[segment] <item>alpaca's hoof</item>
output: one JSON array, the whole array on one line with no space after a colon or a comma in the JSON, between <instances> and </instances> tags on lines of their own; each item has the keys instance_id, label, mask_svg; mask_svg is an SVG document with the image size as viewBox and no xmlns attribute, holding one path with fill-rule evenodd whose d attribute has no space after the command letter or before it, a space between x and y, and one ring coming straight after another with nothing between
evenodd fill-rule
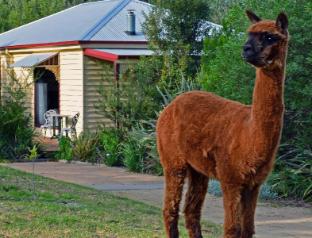
<instances>
[{"instance_id":1,"label":"alpaca's hoof","mask_svg":"<svg viewBox=\"0 0 312 238\"><path fill-rule=\"evenodd\" d=\"M244 231L241 236L240 238L252 238L255 233L254 231Z\"/></svg>"},{"instance_id":2,"label":"alpaca's hoof","mask_svg":"<svg viewBox=\"0 0 312 238\"><path fill-rule=\"evenodd\" d=\"M231 229L226 232L225 233L224 238L241 238L241 231L240 227L238 228L233 228Z\"/></svg>"}]
</instances>

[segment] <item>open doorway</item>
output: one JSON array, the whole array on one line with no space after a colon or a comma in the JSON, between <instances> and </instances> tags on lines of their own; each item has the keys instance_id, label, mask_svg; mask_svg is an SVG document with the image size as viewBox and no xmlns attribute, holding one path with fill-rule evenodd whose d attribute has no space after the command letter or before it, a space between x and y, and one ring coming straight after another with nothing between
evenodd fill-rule
<instances>
[{"instance_id":1,"label":"open doorway","mask_svg":"<svg viewBox=\"0 0 312 238\"><path fill-rule=\"evenodd\" d=\"M54 73L44 68L36 68L34 72L35 80L35 127L39 127L45 123L44 117L44 113L49 110L55 110L59 113L59 83L56 79L56 77Z\"/></svg>"}]
</instances>

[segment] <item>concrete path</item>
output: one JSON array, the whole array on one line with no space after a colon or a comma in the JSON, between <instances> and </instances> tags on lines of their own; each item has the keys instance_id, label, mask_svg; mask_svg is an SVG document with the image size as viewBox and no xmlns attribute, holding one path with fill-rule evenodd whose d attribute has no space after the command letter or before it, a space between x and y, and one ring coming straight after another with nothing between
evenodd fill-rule
<instances>
[{"instance_id":1,"label":"concrete path","mask_svg":"<svg viewBox=\"0 0 312 238\"><path fill-rule=\"evenodd\" d=\"M94 166L86 164L69 164L54 162L37 163L35 172L40 175L55 179L83 185L97 189L110 192L119 196L126 197L160 207L162 206L163 186L163 177L137 174L128 172L121 168L110 168L103 166ZM256 238L312 238L312 208L308 205L298 207L259 202L257 207L256 228L257 233ZM222 224L223 220L223 212L222 199L212 196L208 194L203 211L203 218L218 224ZM16 163L7 165L7 166L24 171L31 172L32 168L31 163Z\"/></svg>"}]
</instances>

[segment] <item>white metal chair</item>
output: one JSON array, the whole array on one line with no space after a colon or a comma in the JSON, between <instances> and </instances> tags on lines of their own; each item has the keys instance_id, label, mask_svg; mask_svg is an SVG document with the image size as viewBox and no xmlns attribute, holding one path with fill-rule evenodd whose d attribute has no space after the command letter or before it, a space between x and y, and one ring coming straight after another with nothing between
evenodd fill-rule
<instances>
[{"instance_id":1,"label":"white metal chair","mask_svg":"<svg viewBox=\"0 0 312 238\"><path fill-rule=\"evenodd\" d=\"M77 113L73 116L73 117L71 121L71 123L70 127L62 128L60 136L63 136L64 132L66 134L66 138L70 132L71 138L77 138L76 125L77 125L80 114L79 112Z\"/></svg>"},{"instance_id":2,"label":"white metal chair","mask_svg":"<svg viewBox=\"0 0 312 238\"><path fill-rule=\"evenodd\" d=\"M45 137L48 129L50 130L53 129L53 121L52 116L57 114L57 111L55 110L48 110L48 111L44 113L44 117L45 123L40 127L42 132L43 130L44 132Z\"/></svg>"}]
</instances>

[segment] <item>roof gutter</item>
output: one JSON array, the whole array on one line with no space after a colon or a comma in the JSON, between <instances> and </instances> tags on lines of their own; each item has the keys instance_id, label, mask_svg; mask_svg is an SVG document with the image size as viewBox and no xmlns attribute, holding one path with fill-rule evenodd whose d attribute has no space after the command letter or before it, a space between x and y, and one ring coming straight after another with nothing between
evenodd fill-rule
<instances>
[{"instance_id":1,"label":"roof gutter","mask_svg":"<svg viewBox=\"0 0 312 238\"><path fill-rule=\"evenodd\" d=\"M0 50L9 49L20 49L48 47L65 46L76 45L95 44L133 44L144 45L148 43L148 41L65 41L61 42L57 42L45 43L29 44L21 45L16 45L0 47Z\"/></svg>"},{"instance_id":2,"label":"roof gutter","mask_svg":"<svg viewBox=\"0 0 312 238\"><path fill-rule=\"evenodd\" d=\"M45 47L54 46L59 46L74 45L78 45L79 43L79 41L65 41L63 42L59 42L43 43L31 44L19 45L5 46L0 48L1 49L16 49L33 48Z\"/></svg>"}]
</instances>

